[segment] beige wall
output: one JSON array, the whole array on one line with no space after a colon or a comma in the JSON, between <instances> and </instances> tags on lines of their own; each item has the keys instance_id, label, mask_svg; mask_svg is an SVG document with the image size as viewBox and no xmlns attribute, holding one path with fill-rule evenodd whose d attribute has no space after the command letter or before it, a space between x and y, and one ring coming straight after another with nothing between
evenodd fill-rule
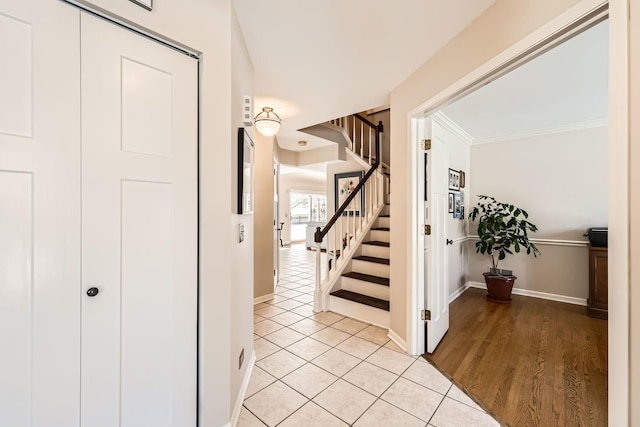
<instances>
[{"instance_id":1,"label":"beige wall","mask_svg":"<svg viewBox=\"0 0 640 427\"><path fill-rule=\"evenodd\" d=\"M291 192L308 192L326 195L326 175L322 175L315 173L309 173L302 172L296 173L281 174L279 184L279 202L280 222L284 222L282 233L282 239L284 244L291 244L290 235L290 224L289 211L290 199L289 197Z\"/></svg>"},{"instance_id":2,"label":"beige wall","mask_svg":"<svg viewBox=\"0 0 640 427\"><path fill-rule=\"evenodd\" d=\"M129 1L93 0L82 3L96 6L114 15L202 53L200 68L201 87L200 92L200 173L201 264L200 279L200 406L202 426L219 427L230 420L230 407L234 404L236 396L230 396L230 362L231 275L232 253L227 249L231 241L231 187L230 183L232 154L229 139L231 132L231 14L230 0L215 0L204 2L200 0L186 0L179 2L155 2L154 12L149 12Z\"/></svg>"},{"instance_id":3,"label":"beige wall","mask_svg":"<svg viewBox=\"0 0 640 427\"><path fill-rule=\"evenodd\" d=\"M539 231L529 237L541 239L587 242L583 235L587 228L597 226L608 226L608 128L601 127L489 144L474 145L471 149L471 168L473 177L470 181L471 191L469 212L476 203L478 195L489 195L524 209L530 214L529 220L538 226ZM557 245L552 242L537 244L543 256L536 258L522 254L515 254L500 262L500 267L513 270L517 278L516 288L584 299L588 298L588 250L585 243L582 247ZM470 241L470 281L484 282L482 274L489 264L487 256L475 253L474 241ZM477 235L476 224L471 224L469 235Z\"/></svg>"},{"instance_id":4,"label":"beige wall","mask_svg":"<svg viewBox=\"0 0 640 427\"><path fill-rule=\"evenodd\" d=\"M275 138L263 136L260 132L255 132L255 165L254 198L255 202L254 211L254 299L274 293L274 215L274 182L273 178Z\"/></svg>"},{"instance_id":5,"label":"beige wall","mask_svg":"<svg viewBox=\"0 0 640 427\"><path fill-rule=\"evenodd\" d=\"M631 0L631 17L629 24L631 28L630 45L630 75L634 79L631 83L630 98L630 147L629 166L630 177L629 186L630 208L629 212L630 222L630 251L629 255L630 277L630 295L628 307L633 307L630 311L630 319L629 342L630 352L629 357L631 361L630 373L630 406L631 410L630 425L640 425L640 310L636 309L640 306L640 146L640 122L636 119L640 113L640 85L637 80L640 75L640 0ZM619 324L610 325L610 330L620 330ZM619 348L615 347L610 351L615 351Z\"/></svg>"},{"instance_id":6,"label":"beige wall","mask_svg":"<svg viewBox=\"0 0 640 427\"><path fill-rule=\"evenodd\" d=\"M232 239L230 249L232 262L231 277L230 306L232 315L230 319L230 379L231 411L233 411L243 381L247 373L253 350L253 245L254 238L253 231L253 214L243 215L231 214L231 223ZM253 95L253 67L234 11L232 11L231 46L231 68L232 72L231 87L231 104L232 126L229 138L232 150L232 171L230 181L232 185L231 199L232 213L236 211L237 165L237 128L244 127L242 113L243 95ZM240 223L244 226L244 241L240 243L238 237ZM244 348L244 364L239 369L239 355ZM248 127L247 132L253 135L253 128Z\"/></svg>"},{"instance_id":7,"label":"beige wall","mask_svg":"<svg viewBox=\"0 0 640 427\"><path fill-rule=\"evenodd\" d=\"M411 200L409 180L410 176L409 157L410 143L408 129L408 114L423 103L479 67L578 2L578 0L562 0L543 2L535 0L499 0L401 84L391 92L391 161L394 166L391 197L391 258L391 283L406 285L391 286L391 311L390 329L402 339L407 339L407 296L411 286L410 280L411 260L409 236L412 232L410 212L406 212Z\"/></svg>"}]
</instances>

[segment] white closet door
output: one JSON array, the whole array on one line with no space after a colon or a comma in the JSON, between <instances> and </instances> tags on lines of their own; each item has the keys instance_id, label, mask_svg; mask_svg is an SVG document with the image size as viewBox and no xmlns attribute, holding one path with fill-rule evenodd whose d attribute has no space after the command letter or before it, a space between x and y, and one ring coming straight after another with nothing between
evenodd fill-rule
<instances>
[{"instance_id":1,"label":"white closet door","mask_svg":"<svg viewBox=\"0 0 640 427\"><path fill-rule=\"evenodd\" d=\"M89 427L196 426L197 274L197 61L171 49L100 19L83 13L81 17L82 135L82 282L84 292L96 287L99 293L92 297L86 294L82 297L82 425Z\"/></svg>"},{"instance_id":2,"label":"white closet door","mask_svg":"<svg viewBox=\"0 0 640 427\"><path fill-rule=\"evenodd\" d=\"M80 259L80 196L79 11L59 1L41 0L1 0L0 5L0 427L71 427L79 425L80 409Z\"/></svg>"}]
</instances>

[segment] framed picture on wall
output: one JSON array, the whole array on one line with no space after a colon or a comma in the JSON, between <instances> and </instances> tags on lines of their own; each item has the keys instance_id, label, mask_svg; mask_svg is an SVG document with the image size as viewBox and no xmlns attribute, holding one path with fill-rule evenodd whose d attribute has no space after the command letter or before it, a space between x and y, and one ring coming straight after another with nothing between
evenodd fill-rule
<instances>
[{"instance_id":1,"label":"framed picture on wall","mask_svg":"<svg viewBox=\"0 0 640 427\"><path fill-rule=\"evenodd\" d=\"M448 213L453 213L454 211L454 193L448 193Z\"/></svg>"},{"instance_id":2,"label":"framed picture on wall","mask_svg":"<svg viewBox=\"0 0 640 427\"><path fill-rule=\"evenodd\" d=\"M364 171L356 171L352 172L340 173L335 175L335 210L337 211L355 189L359 182L364 178ZM344 211L344 215L364 215L364 205L365 207L364 191L360 191L360 196L353 199L348 208Z\"/></svg>"},{"instance_id":3,"label":"framed picture on wall","mask_svg":"<svg viewBox=\"0 0 640 427\"><path fill-rule=\"evenodd\" d=\"M466 175L464 171L460 170L462 171L459 171L460 176L459 183L459 187L461 188L465 188L466 179Z\"/></svg>"},{"instance_id":4,"label":"framed picture on wall","mask_svg":"<svg viewBox=\"0 0 640 427\"><path fill-rule=\"evenodd\" d=\"M244 214L252 213L254 204L253 196L254 194L253 188L254 180L254 143L245 128L238 128L237 143L237 214Z\"/></svg>"},{"instance_id":5,"label":"framed picture on wall","mask_svg":"<svg viewBox=\"0 0 640 427\"><path fill-rule=\"evenodd\" d=\"M456 170L454 170L450 168L449 170L448 181L449 189L452 190L458 191L460 188L460 172Z\"/></svg>"},{"instance_id":6,"label":"framed picture on wall","mask_svg":"<svg viewBox=\"0 0 640 427\"><path fill-rule=\"evenodd\" d=\"M463 212L462 198L461 193L457 192L459 193L454 193L454 207L453 218L456 219L462 219Z\"/></svg>"}]
</instances>

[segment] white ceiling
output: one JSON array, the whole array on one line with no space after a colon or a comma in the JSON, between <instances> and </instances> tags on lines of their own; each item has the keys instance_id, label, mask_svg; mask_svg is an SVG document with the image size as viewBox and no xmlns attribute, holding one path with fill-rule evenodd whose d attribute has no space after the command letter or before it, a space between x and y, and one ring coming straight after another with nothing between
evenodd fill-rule
<instances>
[{"instance_id":1,"label":"white ceiling","mask_svg":"<svg viewBox=\"0 0 640 427\"><path fill-rule=\"evenodd\" d=\"M400 83L492 4L496 0L406 0L393 2L386 0L324 0L318 1L286 0L257 1L253 0L233 0L237 15L254 68L254 102L256 114L265 106L273 107L283 120L282 127L277 137L280 147L297 151L311 149L330 143L296 131L301 128L321 123L331 119L388 104L390 91ZM308 140L307 147L299 147L297 140Z\"/></svg>"},{"instance_id":2,"label":"white ceiling","mask_svg":"<svg viewBox=\"0 0 640 427\"><path fill-rule=\"evenodd\" d=\"M447 116L472 137L475 143L479 143L513 139L523 136L602 125L606 123L608 116L608 20L595 26L570 40L441 110Z\"/></svg>"}]
</instances>

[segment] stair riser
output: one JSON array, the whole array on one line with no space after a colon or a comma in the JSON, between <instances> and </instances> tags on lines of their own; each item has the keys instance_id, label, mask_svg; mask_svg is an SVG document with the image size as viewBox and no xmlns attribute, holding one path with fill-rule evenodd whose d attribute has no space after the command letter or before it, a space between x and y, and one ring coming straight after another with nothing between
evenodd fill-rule
<instances>
[{"instance_id":1,"label":"stair riser","mask_svg":"<svg viewBox=\"0 0 640 427\"><path fill-rule=\"evenodd\" d=\"M346 277L341 277L341 287L342 289L358 293L389 301L389 296L390 290L389 286L386 286L364 281Z\"/></svg>"},{"instance_id":2,"label":"stair riser","mask_svg":"<svg viewBox=\"0 0 640 427\"><path fill-rule=\"evenodd\" d=\"M390 242L390 232L388 231L375 230L371 230L370 235L370 239L368 240L386 242Z\"/></svg>"},{"instance_id":3,"label":"stair riser","mask_svg":"<svg viewBox=\"0 0 640 427\"><path fill-rule=\"evenodd\" d=\"M383 215L390 215L390 205L387 205L383 206L381 213Z\"/></svg>"},{"instance_id":4,"label":"stair riser","mask_svg":"<svg viewBox=\"0 0 640 427\"><path fill-rule=\"evenodd\" d=\"M390 271L389 265L375 263L353 259L352 262L352 271L367 274L386 278L390 278Z\"/></svg>"},{"instance_id":5,"label":"stair riser","mask_svg":"<svg viewBox=\"0 0 640 427\"><path fill-rule=\"evenodd\" d=\"M390 320L389 312L375 308L334 296L329 296L329 310L349 317L387 329L389 328Z\"/></svg>"},{"instance_id":6,"label":"stair riser","mask_svg":"<svg viewBox=\"0 0 640 427\"><path fill-rule=\"evenodd\" d=\"M376 225L377 223L376 227L383 227L390 228L390 217L379 217L377 220Z\"/></svg>"},{"instance_id":7,"label":"stair riser","mask_svg":"<svg viewBox=\"0 0 640 427\"><path fill-rule=\"evenodd\" d=\"M388 247L377 246L373 245L368 245L364 244L361 246L362 250L362 255L380 258L390 259L390 248Z\"/></svg>"}]
</instances>

